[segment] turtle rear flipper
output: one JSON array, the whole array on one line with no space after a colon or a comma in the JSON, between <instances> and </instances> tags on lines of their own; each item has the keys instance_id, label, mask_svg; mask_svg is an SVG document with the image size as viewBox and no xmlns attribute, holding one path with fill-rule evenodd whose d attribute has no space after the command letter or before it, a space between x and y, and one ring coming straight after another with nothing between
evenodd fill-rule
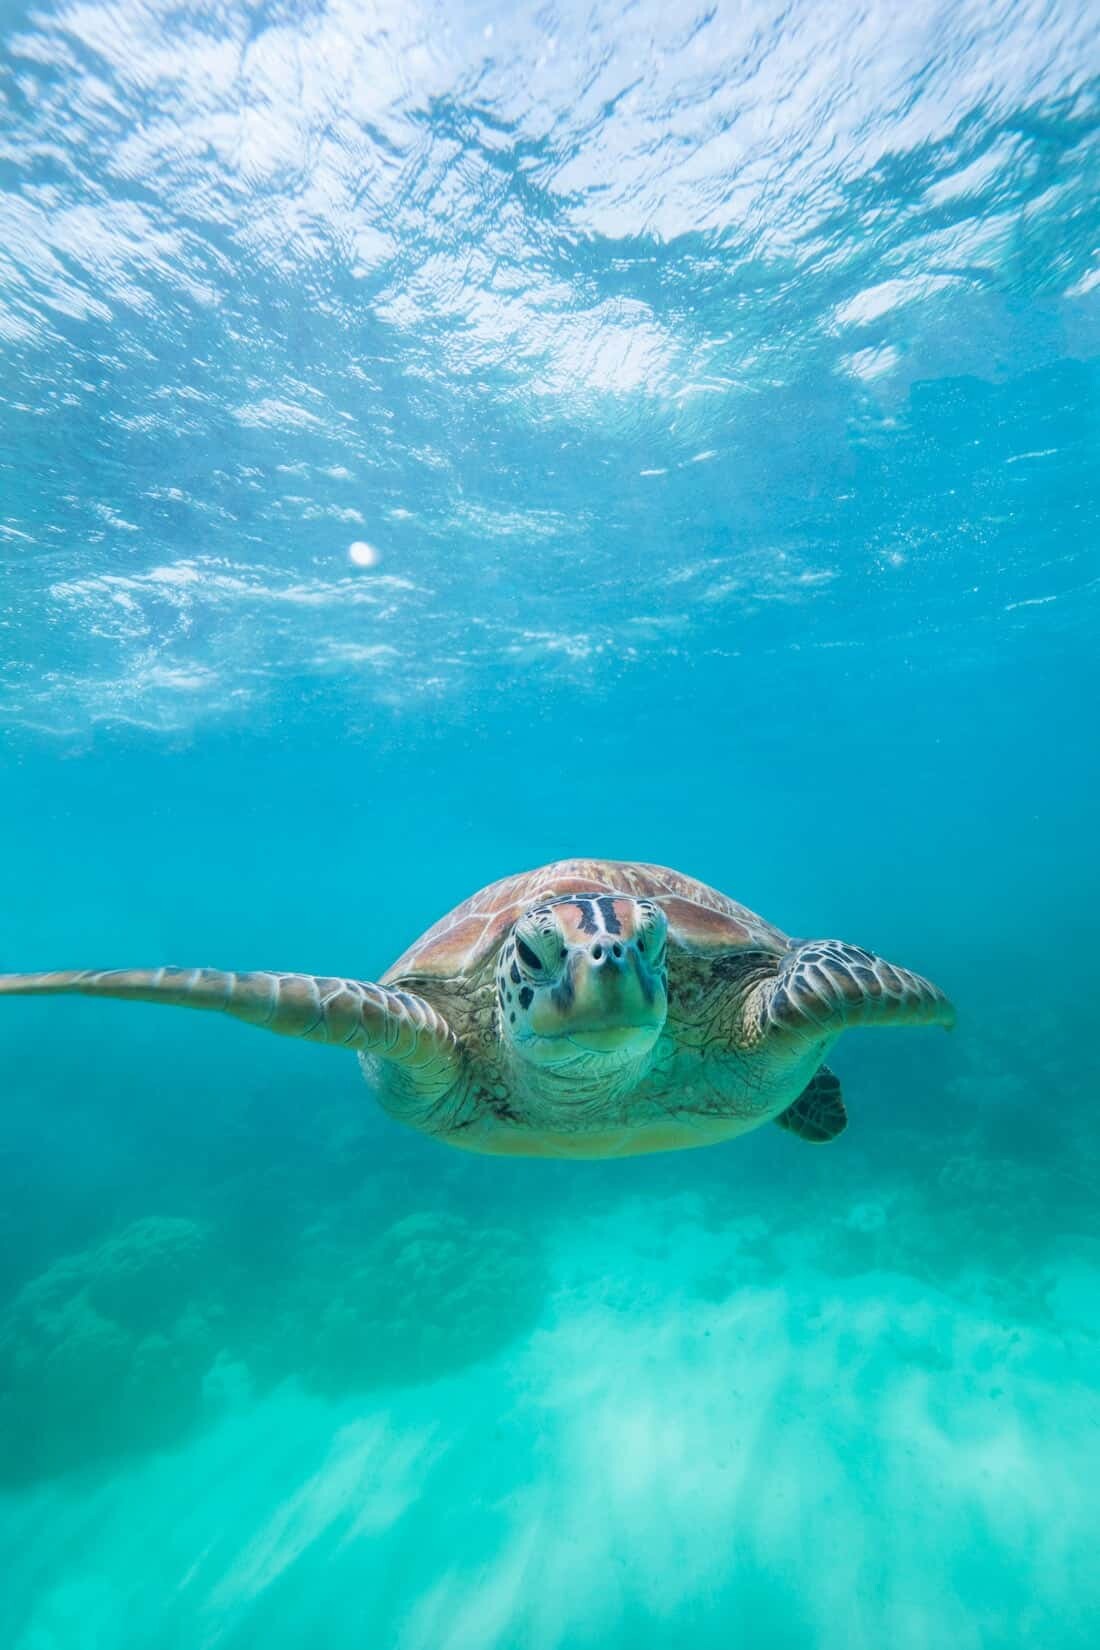
<instances>
[{"instance_id":1,"label":"turtle rear flipper","mask_svg":"<svg viewBox=\"0 0 1100 1650\"><path fill-rule=\"evenodd\" d=\"M826 1143L834 1139L846 1128L848 1120L839 1080L829 1068L822 1067L800 1095L787 1109L776 1116L775 1122L808 1143L817 1144Z\"/></svg>"},{"instance_id":2,"label":"turtle rear flipper","mask_svg":"<svg viewBox=\"0 0 1100 1650\"><path fill-rule=\"evenodd\" d=\"M293 973L252 972L236 973L204 968L165 968L150 970L73 971L0 975L0 995L82 994L222 1012L262 1029L379 1058L399 1065L421 1101L441 1098L454 1086L459 1074L458 1044L453 1030L431 1004L417 995L358 980Z\"/></svg>"}]
</instances>

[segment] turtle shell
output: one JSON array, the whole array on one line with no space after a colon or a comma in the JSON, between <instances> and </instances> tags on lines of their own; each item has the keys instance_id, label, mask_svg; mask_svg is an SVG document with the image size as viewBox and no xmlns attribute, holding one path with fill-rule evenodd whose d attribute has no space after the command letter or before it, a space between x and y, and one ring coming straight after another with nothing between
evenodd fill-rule
<instances>
[{"instance_id":1,"label":"turtle shell","mask_svg":"<svg viewBox=\"0 0 1100 1650\"><path fill-rule=\"evenodd\" d=\"M785 934L721 892L671 869L633 861L569 859L497 881L470 897L431 927L382 975L382 984L420 979L451 979L471 976L498 950L511 927L525 911L560 895L619 893L648 898L661 907L668 921L670 944L699 957L748 950L782 954L790 944Z\"/></svg>"}]
</instances>

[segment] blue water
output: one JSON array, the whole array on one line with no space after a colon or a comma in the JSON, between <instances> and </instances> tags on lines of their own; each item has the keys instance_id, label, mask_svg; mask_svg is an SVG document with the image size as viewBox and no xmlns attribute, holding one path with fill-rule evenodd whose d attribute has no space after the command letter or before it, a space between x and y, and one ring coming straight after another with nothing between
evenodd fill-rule
<instances>
[{"instance_id":1,"label":"blue water","mask_svg":"<svg viewBox=\"0 0 1100 1650\"><path fill-rule=\"evenodd\" d=\"M1092 1649L1100 1637L1095 1454L1100 1418L1100 1137L1097 1133L1100 503L1100 39L1095 8L1065 0L916 7L403 4L9 0L0 19L0 913L0 970L201 963L375 976L438 915L493 878L571 854L654 859L707 879L794 934L842 935L932 976L957 1002L957 1030L851 1033L835 1050L851 1126L822 1150L771 1126L711 1150L586 1164L473 1158L385 1118L348 1057L166 1009L64 998L2 1003L0 1044L0 1644L13 1650L588 1650Z\"/></svg>"}]
</instances>

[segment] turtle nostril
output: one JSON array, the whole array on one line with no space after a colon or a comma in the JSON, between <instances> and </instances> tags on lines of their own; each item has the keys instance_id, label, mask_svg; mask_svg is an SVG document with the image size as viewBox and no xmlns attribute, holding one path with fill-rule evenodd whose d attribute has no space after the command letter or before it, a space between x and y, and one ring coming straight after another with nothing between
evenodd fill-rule
<instances>
[{"instance_id":1,"label":"turtle nostril","mask_svg":"<svg viewBox=\"0 0 1100 1650\"><path fill-rule=\"evenodd\" d=\"M602 959L603 953L602 947L598 944L597 944L592 947L591 954L594 960L598 961Z\"/></svg>"},{"instance_id":2,"label":"turtle nostril","mask_svg":"<svg viewBox=\"0 0 1100 1650\"><path fill-rule=\"evenodd\" d=\"M615 958L621 958L623 953L621 944L617 942L612 945L612 952Z\"/></svg>"}]
</instances>

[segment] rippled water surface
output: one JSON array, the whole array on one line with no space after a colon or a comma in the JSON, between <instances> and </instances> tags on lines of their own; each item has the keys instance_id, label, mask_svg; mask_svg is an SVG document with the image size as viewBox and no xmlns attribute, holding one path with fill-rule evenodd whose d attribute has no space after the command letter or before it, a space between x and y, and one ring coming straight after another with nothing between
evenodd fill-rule
<instances>
[{"instance_id":1,"label":"rippled water surface","mask_svg":"<svg viewBox=\"0 0 1100 1650\"><path fill-rule=\"evenodd\" d=\"M485 881L571 853L657 860L705 878L795 934L841 934L932 975L958 1003L958 1029L850 1036L835 1053L851 1126L821 1151L771 1127L712 1150L594 1164L480 1159L449 1151L384 1118L349 1057L136 1005L4 1001L0 1039L0 1643L24 1650L394 1646L394 1650L882 1650L1091 1650L1100 1635L1095 1454L1100 1418L1100 1153L1095 1132L1100 700L1100 36L1094 7L1073 4L791 5L52 4L0 8L0 970L203 962L376 977L419 931Z\"/></svg>"}]
</instances>

